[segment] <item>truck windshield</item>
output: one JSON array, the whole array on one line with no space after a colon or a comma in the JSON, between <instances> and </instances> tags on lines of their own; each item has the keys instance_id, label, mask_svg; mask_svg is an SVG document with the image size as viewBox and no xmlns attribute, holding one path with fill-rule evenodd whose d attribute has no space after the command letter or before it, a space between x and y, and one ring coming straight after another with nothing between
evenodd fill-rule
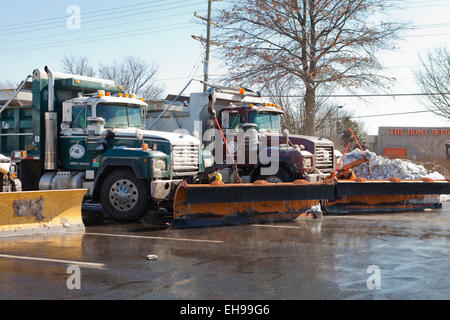
<instances>
[{"instance_id":1,"label":"truck windshield","mask_svg":"<svg viewBox=\"0 0 450 320\"><path fill-rule=\"evenodd\" d=\"M258 125L257 130L260 131L277 132L281 132L280 116L281 115L277 113L265 112L250 112L249 115L249 123L254 123Z\"/></svg>"},{"instance_id":2,"label":"truck windshield","mask_svg":"<svg viewBox=\"0 0 450 320\"><path fill-rule=\"evenodd\" d=\"M125 105L120 105L98 104L97 107L97 117L101 117L105 119L105 127L113 128L124 127L142 128L143 126L141 107L133 107Z\"/></svg>"},{"instance_id":3,"label":"truck windshield","mask_svg":"<svg viewBox=\"0 0 450 320\"><path fill-rule=\"evenodd\" d=\"M240 113L230 113L229 116L229 128L234 130L236 131L239 129L240 125L244 123L245 122L244 115Z\"/></svg>"}]
</instances>

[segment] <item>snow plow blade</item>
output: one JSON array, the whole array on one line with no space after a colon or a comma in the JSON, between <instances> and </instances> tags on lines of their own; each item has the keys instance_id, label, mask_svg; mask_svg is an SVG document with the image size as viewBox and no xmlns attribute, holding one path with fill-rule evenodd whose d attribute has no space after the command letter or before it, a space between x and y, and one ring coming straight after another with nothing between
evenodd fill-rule
<instances>
[{"instance_id":1,"label":"snow plow blade","mask_svg":"<svg viewBox=\"0 0 450 320\"><path fill-rule=\"evenodd\" d=\"M450 194L450 183L445 180L433 180L429 179L417 180L402 180L394 178L390 180L377 180L355 181L349 181L341 180L336 183L336 195L339 197L343 196L364 195L398 195L429 194Z\"/></svg>"},{"instance_id":2,"label":"snow plow blade","mask_svg":"<svg viewBox=\"0 0 450 320\"><path fill-rule=\"evenodd\" d=\"M368 180L360 179L357 181L349 181L341 180L336 183L336 198L332 201L323 202L322 208L328 214L340 214L390 212L399 212L438 208L442 206L440 199L440 194L450 194L450 183L445 180L438 180L434 181L427 178L420 180L401 180L393 178L389 180Z\"/></svg>"},{"instance_id":3,"label":"snow plow blade","mask_svg":"<svg viewBox=\"0 0 450 320\"><path fill-rule=\"evenodd\" d=\"M57 190L35 191L0 193L0 237L67 232L84 232L84 225L82 221L81 206L86 189L72 189L70 190Z\"/></svg>"},{"instance_id":4,"label":"snow plow blade","mask_svg":"<svg viewBox=\"0 0 450 320\"><path fill-rule=\"evenodd\" d=\"M188 185L185 181L178 186L175 196L173 212L174 216L172 227L196 227L276 222L293 220L300 216L314 218L316 214L310 208L319 204L320 199L333 198L334 184L310 184L303 181L290 183L279 183L275 184L262 182L235 184L220 184Z\"/></svg>"}]
</instances>

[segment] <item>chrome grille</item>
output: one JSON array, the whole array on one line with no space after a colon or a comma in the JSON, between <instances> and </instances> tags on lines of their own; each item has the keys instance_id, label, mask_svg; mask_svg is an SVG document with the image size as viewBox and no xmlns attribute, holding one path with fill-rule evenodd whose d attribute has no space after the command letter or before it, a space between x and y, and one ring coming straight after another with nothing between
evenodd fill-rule
<instances>
[{"instance_id":1,"label":"chrome grille","mask_svg":"<svg viewBox=\"0 0 450 320\"><path fill-rule=\"evenodd\" d=\"M199 170L199 147L196 145L190 144L192 145L179 145L173 146L172 153L172 170L175 172L190 172Z\"/></svg>"},{"instance_id":2,"label":"chrome grille","mask_svg":"<svg viewBox=\"0 0 450 320\"><path fill-rule=\"evenodd\" d=\"M315 159L316 157L316 168L322 172L326 173L334 171L333 170L333 146L316 146Z\"/></svg>"}]
</instances>

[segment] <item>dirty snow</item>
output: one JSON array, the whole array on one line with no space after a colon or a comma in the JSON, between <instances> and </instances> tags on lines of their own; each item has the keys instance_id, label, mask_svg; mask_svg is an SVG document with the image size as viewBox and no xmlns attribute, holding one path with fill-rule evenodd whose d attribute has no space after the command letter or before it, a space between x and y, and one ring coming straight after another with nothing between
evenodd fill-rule
<instances>
[{"instance_id":1,"label":"dirty snow","mask_svg":"<svg viewBox=\"0 0 450 320\"><path fill-rule=\"evenodd\" d=\"M388 179L394 177L401 179L418 179L424 177L428 177L434 179L446 179L443 175L438 172L434 172L428 173L426 169L421 165L417 165L407 160L385 158L373 152L366 150L365 153L370 162L371 177L368 176L367 164L363 164L358 166L353 169L357 177L362 177L368 179ZM345 154L341 165L345 165L354 161L362 157L362 151L359 149L352 150L352 152Z\"/></svg>"},{"instance_id":2,"label":"dirty snow","mask_svg":"<svg viewBox=\"0 0 450 320\"><path fill-rule=\"evenodd\" d=\"M7 157L1 154L0 155L0 168L2 168L4 170L9 171L10 165L10 159Z\"/></svg>"},{"instance_id":3,"label":"dirty snow","mask_svg":"<svg viewBox=\"0 0 450 320\"><path fill-rule=\"evenodd\" d=\"M2 154L0 154L0 162L9 162L10 160L10 159Z\"/></svg>"}]
</instances>

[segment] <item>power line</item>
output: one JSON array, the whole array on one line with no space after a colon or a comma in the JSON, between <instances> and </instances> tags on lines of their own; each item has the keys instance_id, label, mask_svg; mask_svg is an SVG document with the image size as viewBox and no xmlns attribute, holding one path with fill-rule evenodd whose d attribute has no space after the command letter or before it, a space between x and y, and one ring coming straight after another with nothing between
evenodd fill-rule
<instances>
[{"instance_id":1,"label":"power line","mask_svg":"<svg viewBox=\"0 0 450 320\"><path fill-rule=\"evenodd\" d=\"M450 3L441 3L439 4L434 4L436 5L430 4L425 5L411 6L404 6L401 8L405 9L408 9L423 8L437 7L441 7L450 6Z\"/></svg>"},{"instance_id":2,"label":"power line","mask_svg":"<svg viewBox=\"0 0 450 320\"><path fill-rule=\"evenodd\" d=\"M20 52L26 50L34 50L50 48L61 47L75 44L86 43L94 41L98 42L108 40L117 39L121 36L132 37L139 35L156 33L159 32L176 30L185 29L185 27L170 28L164 29L158 29L153 27L146 29L140 29L140 32L132 33L127 32L119 33L109 37L97 37L83 38L74 40L70 40L61 42L55 42L33 47L28 46L24 47L20 47L14 48L8 51L0 51L0 55L4 53L11 53ZM175 26L185 26L192 25L189 23L182 23L178 24L173 24L164 26L162 27Z\"/></svg>"},{"instance_id":3,"label":"power line","mask_svg":"<svg viewBox=\"0 0 450 320\"><path fill-rule=\"evenodd\" d=\"M0 32L4 29L9 30L7 29L28 28L35 26L45 25L52 24L56 22L62 22L67 21L68 15L60 16L52 18L43 19L35 20L13 24L11 24L0 26ZM154 1L148 1L135 4L131 4L126 6L115 7L108 9L101 9L101 13L99 13L99 10L91 11L82 14L85 19L86 17L90 18L90 16L95 17L100 16L104 16L106 12L114 11L133 8L133 7L145 5L143 8L135 8L135 10L149 8L149 4L160 2L165 2L165 5L170 5L174 3L168 3L164 0L158 0ZM179 1L175 3L178 3L185 1Z\"/></svg>"},{"instance_id":4,"label":"power line","mask_svg":"<svg viewBox=\"0 0 450 320\"><path fill-rule=\"evenodd\" d=\"M52 38L52 37L67 36L67 31L65 31L61 33L48 34L42 37L32 37L23 39L19 39L11 41L2 42L3 47L4 46L13 43L21 43L25 41L31 40L48 39ZM92 31L99 30L104 28L108 28L109 31L112 28L122 28L123 30L123 26L116 23L112 24L114 25L105 25L99 26L92 28L86 28L82 29L82 32ZM190 15L190 13L183 13L179 14L174 14L152 18L151 22L158 20L184 16ZM130 22L127 23L127 25L138 23L141 23L145 21L148 21L147 17L145 20L134 20Z\"/></svg>"},{"instance_id":5,"label":"power line","mask_svg":"<svg viewBox=\"0 0 450 320\"><path fill-rule=\"evenodd\" d=\"M440 92L436 93L404 93L382 94L352 94L344 95L346 94L338 95L316 95L316 97L329 98L348 98L371 97L392 97L415 96L425 96L446 95L450 95L450 92ZM274 95L270 96L266 95L265 97L289 98L302 98L305 96L303 95Z\"/></svg>"},{"instance_id":6,"label":"power line","mask_svg":"<svg viewBox=\"0 0 450 320\"><path fill-rule=\"evenodd\" d=\"M354 119L361 118L379 117L388 116L403 115L407 114L426 113L437 111L438 111L437 109L435 110L428 110L416 111L406 112L396 113L378 114L374 115L358 116L351 116L350 118Z\"/></svg>"},{"instance_id":7,"label":"power line","mask_svg":"<svg viewBox=\"0 0 450 320\"><path fill-rule=\"evenodd\" d=\"M202 2L198 2L194 3L191 3L187 5L179 5L175 6L156 9L134 13L128 14L124 14L112 16L110 14L106 14L96 15L102 17L101 19L95 19L91 21L84 21L83 24L87 24L95 22L105 21L114 19L114 20L123 18L128 17L135 17L139 15L144 15L150 13L168 11L199 5L204 3ZM16 34L25 33L29 33L39 31L53 29L61 27L59 24L54 26L34 29L32 30L26 29L28 30L13 32L7 32L7 36ZM179 1L174 3L170 3L169 5L173 5L181 3L187 3L184 1ZM0 30L0 34L6 32L1 30Z\"/></svg>"},{"instance_id":8,"label":"power line","mask_svg":"<svg viewBox=\"0 0 450 320\"><path fill-rule=\"evenodd\" d=\"M402 36L406 38L418 37L422 37L437 36L445 36L450 35L450 33L437 33L435 34L420 34L412 35L408 35Z\"/></svg>"}]
</instances>

